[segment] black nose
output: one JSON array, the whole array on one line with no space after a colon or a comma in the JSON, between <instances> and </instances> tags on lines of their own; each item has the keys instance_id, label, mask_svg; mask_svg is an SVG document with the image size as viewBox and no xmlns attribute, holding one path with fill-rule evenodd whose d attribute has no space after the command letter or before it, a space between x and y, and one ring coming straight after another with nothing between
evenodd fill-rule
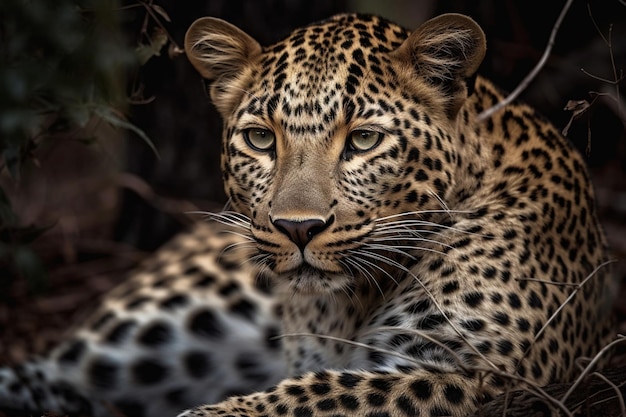
<instances>
[{"instance_id":1,"label":"black nose","mask_svg":"<svg viewBox=\"0 0 626 417\"><path fill-rule=\"evenodd\" d=\"M294 221L282 219L279 219L272 221L275 227L297 245L302 252L306 246L313 238L315 236L327 228L332 223L333 217L328 221L324 221L317 219L313 219L301 221Z\"/></svg>"}]
</instances>

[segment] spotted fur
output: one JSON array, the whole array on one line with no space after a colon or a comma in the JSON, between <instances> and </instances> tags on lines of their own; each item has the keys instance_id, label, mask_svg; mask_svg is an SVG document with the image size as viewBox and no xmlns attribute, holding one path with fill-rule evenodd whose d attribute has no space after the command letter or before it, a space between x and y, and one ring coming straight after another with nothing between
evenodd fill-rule
<instances>
[{"instance_id":1,"label":"spotted fur","mask_svg":"<svg viewBox=\"0 0 626 417\"><path fill-rule=\"evenodd\" d=\"M605 329L599 302L604 295L605 241L596 219L591 185L581 158L550 124L525 105L514 104L481 123L476 116L503 98L487 80L473 77L485 53L484 34L471 19L454 14L433 19L411 34L378 17L343 15L296 31L285 40L266 49L241 32L228 42L239 44L237 59L221 53L220 33L236 31L228 24L208 17L195 23L187 33L186 46L190 60L204 77L212 81L210 96L224 118L223 168L226 187L235 210L249 218L241 233L248 233L259 249L258 264L275 276L285 313L283 325L290 374L294 376L270 391L191 411L185 415L203 416L221 412L237 415L417 415L463 415L506 386L501 371L543 384L572 378L575 358L594 354ZM354 134L373 133L382 139L365 149L354 144ZM274 138L273 145L258 150L249 136L259 131ZM566 303L567 297L590 276L577 297Z\"/></svg>"},{"instance_id":2,"label":"spotted fur","mask_svg":"<svg viewBox=\"0 0 626 417\"><path fill-rule=\"evenodd\" d=\"M203 402L216 402L233 395L247 393L277 383L284 373L285 367L280 340L276 338L280 333L280 306L271 296L267 278L257 277L250 264L243 263L228 250L234 244L240 243L236 236L200 222L191 232L176 238L135 271L129 279L108 294L93 314L69 333L67 339L46 357L12 368L0 369L0 410L12 414L22 415L52 411L80 416L118 416L135 417L169 415L174 416L184 409Z\"/></svg>"},{"instance_id":3,"label":"spotted fur","mask_svg":"<svg viewBox=\"0 0 626 417\"><path fill-rule=\"evenodd\" d=\"M445 14L426 23L411 33L379 17L347 14L302 28L277 44L264 48L241 30L221 20L207 17L194 22L187 34L184 47L191 62L209 84L210 97L224 119L222 162L225 185L233 210L214 217L234 229L229 239L205 225L188 244L164 250L162 257L108 297L100 312L51 358L57 368L69 357L77 363L75 378L48 371L82 398L104 398L131 415L155 415L165 409L163 392L212 403L233 391L255 393L192 409L181 416L363 416L459 416L471 414L480 404L524 379L540 385L574 378L577 358L594 355L609 334L606 242L595 214L593 189L582 158L560 134L530 107L513 103L483 122L476 116L502 99L502 93L476 73L485 52L484 33L469 17ZM251 284L258 273L271 283L271 295ZM165 299L185 299L180 311L163 308ZM117 349L105 350L110 338L119 339ZM169 343L170 333L182 338L180 343ZM241 334L250 337L242 343L232 342ZM205 364L222 364L221 373ZM117 376L130 372L133 382Z\"/></svg>"}]
</instances>

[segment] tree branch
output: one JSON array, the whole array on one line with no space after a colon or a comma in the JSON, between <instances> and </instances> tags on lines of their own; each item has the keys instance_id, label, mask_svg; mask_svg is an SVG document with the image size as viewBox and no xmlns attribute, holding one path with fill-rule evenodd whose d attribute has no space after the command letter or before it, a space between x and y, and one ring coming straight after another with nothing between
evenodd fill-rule
<instances>
[{"instance_id":1,"label":"tree branch","mask_svg":"<svg viewBox=\"0 0 626 417\"><path fill-rule=\"evenodd\" d=\"M574 0L567 0L553 27L547 46L540 60L526 77L522 81L513 92L509 94L506 98L490 108L485 110L478 115L477 118L479 122L484 121L495 113L515 100L527 87L534 79L545 65L554 45L556 36L562 22L573 1Z\"/></svg>"}]
</instances>

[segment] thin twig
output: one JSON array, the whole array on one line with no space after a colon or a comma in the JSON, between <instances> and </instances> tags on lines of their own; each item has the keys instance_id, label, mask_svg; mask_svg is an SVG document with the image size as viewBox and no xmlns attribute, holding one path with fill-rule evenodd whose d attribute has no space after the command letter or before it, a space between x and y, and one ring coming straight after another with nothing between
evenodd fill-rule
<instances>
[{"instance_id":1,"label":"thin twig","mask_svg":"<svg viewBox=\"0 0 626 417\"><path fill-rule=\"evenodd\" d=\"M461 370L468 372L475 372L495 375L508 380L523 384L527 387L529 392L537 397L545 400L558 409L567 417L573 417L573 415L565 406L563 402L558 399L547 394L543 387L538 386L534 381L516 374L511 374L501 370L489 363L489 367L479 366L469 366L465 364L455 351L440 341L419 330L389 327L382 327L375 330L382 331L395 331L405 333L412 333L429 341L435 343L440 347L450 353ZM418 359L403 354L399 352L391 351L356 341L333 336L310 333L289 333L287 334L282 334L277 338L300 337L312 337L340 342L372 351L380 351L392 356L398 357L421 366L423 362ZM442 373L451 371L443 368L439 368ZM428 366L434 367L433 363L429 361Z\"/></svg>"},{"instance_id":2,"label":"thin twig","mask_svg":"<svg viewBox=\"0 0 626 417\"><path fill-rule=\"evenodd\" d=\"M592 375L598 377L613 389L616 393L616 397L619 403L622 416L626 416L626 405L620 389L621 383L619 387L602 374L598 372L594 372Z\"/></svg>"},{"instance_id":3,"label":"thin twig","mask_svg":"<svg viewBox=\"0 0 626 417\"><path fill-rule=\"evenodd\" d=\"M608 36L609 44L608 43L610 57L615 81L616 96L619 100L620 94L620 82L623 77L618 77L615 61L612 43L612 33L613 27L612 23L609 27L609 32ZM620 101L618 100L617 102L618 114L621 115Z\"/></svg>"},{"instance_id":4,"label":"thin twig","mask_svg":"<svg viewBox=\"0 0 626 417\"><path fill-rule=\"evenodd\" d=\"M605 101L607 105L617 116L621 121L625 128L626 126L626 102L619 96L615 97L609 87L605 86L601 92L597 92L599 97L606 97L610 99Z\"/></svg>"},{"instance_id":5,"label":"thin twig","mask_svg":"<svg viewBox=\"0 0 626 417\"><path fill-rule=\"evenodd\" d=\"M603 40L607 46L609 50L609 54L612 68L614 81L604 80L606 82L615 85L616 92L616 96L618 99L617 103L618 115L622 116L621 115L621 111L619 99L620 95L620 83L623 79L623 73L618 76L613 49L612 39L613 25L611 24L609 25L608 36L605 37L594 18L593 14L591 10L591 5L588 1L587 8L589 16L596 30L599 35ZM590 76L584 69L580 69L585 73ZM593 78L599 78L598 76Z\"/></svg>"},{"instance_id":6,"label":"thin twig","mask_svg":"<svg viewBox=\"0 0 626 417\"><path fill-rule=\"evenodd\" d=\"M552 321L556 319L561 312L584 286L591 279L604 267L616 262L618 260L609 260L604 262L595 268L582 282L575 286L574 290L569 295L543 325L535 335L531 343L523 354L522 359L526 358L541 336L548 327ZM515 370L517 371L523 362L520 360Z\"/></svg>"},{"instance_id":7,"label":"thin twig","mask_svg":"<svg viewBox=\"0 0 626 417\"><path fill-rule=\"evenodd\" d=\"M614 80L610 80L590 73L586 70L583 67L579 70L584 74L598 81L609 84L614 85L618 85L624 78L623 76Z\"/></svg>"},{"instance_id":8,"label":"thin twig","mask_svg":"<svg viewBox=\"0 0 626 417\"><path fill-rule=\"evenodd\" d=\"M508 95L507 97L490 108L480 113L477 117L478 121L480 122L484 121L495 113L511 103L523 92L534 79L544 66L551 52L554 45L556 36L562 21L567 13L568 10L573 2L573 0L567 0L553 27L547 46L540 60L526 77L522 81L513 92Z\"/></svg>"},{"instance_id":9,"label":"thin twig","mask_svg":"<svg viewBox=\"0 0 626 417\"><path fill-rule=\"evenodd\" d=\"M607 39L602 32L595 19L591 10L591 5L588 1L587 4L587 8L588 14L593 25L596 30L596 31L602 39L606 45L610 47L610 40Z\"/></svg>"},{"instance_id":10,"label":"thin twig","mask_svg":"<svg viewBox=\"0 0 626 417\"><path fill-rule=\"evenodd\" d=\"M565 404L567 399L575 390L579 386L586 376L586 375L590 373L604 354L606 354L611 348L617 344L622 343L626 341L626 337L622 335L618 335L616 339L600 350L593 359L583 371L576 381L572 384L567 392L563 396L560 401Z\"/></svg>"}]
</instances>

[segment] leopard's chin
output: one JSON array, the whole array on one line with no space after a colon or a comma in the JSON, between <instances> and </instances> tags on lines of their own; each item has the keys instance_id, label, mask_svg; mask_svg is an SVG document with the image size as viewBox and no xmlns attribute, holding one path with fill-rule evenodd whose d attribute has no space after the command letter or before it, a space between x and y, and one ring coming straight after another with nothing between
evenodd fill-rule
<instances>
[{"instance_id":1,"label":"leopard's chin","mask_svg":"<svg viewBox=\"0 0 626 417\"><path fill-rule=\"evenodd\" d=\"M318 294L331 293L343 290L352 283L352 277L348 274L321 270L305 263L300 266L296 269L292 270L280 275L278 280L287 286L289 293L296 294Z\"/></svg>"}]
</instances>

